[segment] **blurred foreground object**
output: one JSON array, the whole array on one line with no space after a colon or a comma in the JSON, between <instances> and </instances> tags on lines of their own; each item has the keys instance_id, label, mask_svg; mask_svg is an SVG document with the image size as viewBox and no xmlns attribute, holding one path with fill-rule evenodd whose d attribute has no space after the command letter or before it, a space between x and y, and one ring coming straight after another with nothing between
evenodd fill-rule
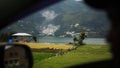
<instances>
[{"instance_id":1,"label":"blurred foreground object","mask_svg":"<svg viewBox=\"0 0 120 68\"><path fill-rule=\"evenodd\" d=\"M58 2L63 1L61 0L0 0L0 23L1 21L0 25L0 29L1 29L6 26L9 25L15 21L22 19L20 18L24 18L24 17L29 15L33 13L46 7Z\"/></svg>"},{"instance_id":2,"label":"blurred foreground object","mask_svg":"<svg viewBox=\"0 0 120 68\"><path fill-rule=\"evenodd\" d=\"M112 68L120 68L120 64L119 66L120 62L120 1L118 0L85 0L86 4L96 9L102 10L106 12L108 17L110 21L111 27L109 31L109 33L107 37L107 41L111 44L111 51L113 55L113 62L112 62L114 67Z\"/></svg>"},{"instance_id":3,"label":"blurred foreground object","mask_svg":"<svg viewBox=\"0 0 120 68\"><path fill-rule=\"evenodd\" d=\"M31 51L29 47L25 45L21 44L1 44L0 47L0 63L1 63L0 67L3 68L32 68L33 64L33 59Z\"/></svg>"}]
</instances>

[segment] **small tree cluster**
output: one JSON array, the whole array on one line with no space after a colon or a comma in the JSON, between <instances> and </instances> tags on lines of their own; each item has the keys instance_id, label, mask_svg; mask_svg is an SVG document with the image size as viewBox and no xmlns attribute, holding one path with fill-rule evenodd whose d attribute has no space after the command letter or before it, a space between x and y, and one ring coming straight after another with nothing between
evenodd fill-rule
<instances>
[{"instance_id":1,"label":"small tree cluster","mask_svg":"<svg viewBox=\"0 0 120 68\"><path fill-rule=\"evenodd\" d=\"M79 36L78 37L74 37L73 40L75 45L84 45L83 40L87 37L85 33L86 32L80 32Z\"/></svg>"}]
</instances>

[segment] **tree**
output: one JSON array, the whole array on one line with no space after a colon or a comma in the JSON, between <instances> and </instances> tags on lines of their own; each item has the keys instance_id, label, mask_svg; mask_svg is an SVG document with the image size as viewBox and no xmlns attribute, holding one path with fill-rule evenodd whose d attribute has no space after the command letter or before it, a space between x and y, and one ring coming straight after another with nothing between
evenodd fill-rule
<instances>
[{"instance_id":1,"label":"tree","mask_svg":"<svg viewBox=\"0 0 120 68\"><path fill-rule=\"evenodd\" d=\"M35 36L33 36L33 39L36 43L37 41L37 37Z\"/></svg>"},{"instance_id":2,"label":"tree","mask_svg":"<svg viewBox=\"0 0 120 68\"><path fill-rule=\"evenodd\" d=\"M77 37L75 37L73 38L74 44L75 45L76 45L78 41Z\"/></svg>"},{"instance_id":3,"label":"tree","mask_svg":"<svg viewBox=\"0 0 120 68\"><path fill-rule=\"evenodd\" d=\"M77 45L84 45L83 40L87 37L85 33L86 32L80 32L79 36L78 37L74 37L73 42L74 40L74 43L75 45L77 40Z\"/></svg>"},{"instance_id":4,"label":"tree","mask_svg":"<svg viewBox=\"0 0 120 68\"><path fill-rule=\"evenodd\" d=\"M78 44L81 45L85 44L83 42L83 40L87 37L85 33L86 32L80 32L78 40Z\"/></svg>"}]
</instances>

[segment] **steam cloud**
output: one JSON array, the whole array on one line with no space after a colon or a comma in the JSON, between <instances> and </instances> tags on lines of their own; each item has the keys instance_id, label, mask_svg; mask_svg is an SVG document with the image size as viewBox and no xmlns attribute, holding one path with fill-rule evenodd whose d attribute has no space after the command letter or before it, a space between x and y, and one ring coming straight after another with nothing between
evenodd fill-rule
<instances>
[{"instance_id":1,"label":"steam cloud","mask_svg":"<svg viewBox=\"0 0 120 68\"><path fill-rule=\"evenodd\" d=\"M51 10L47 10L41 13L41 15L47 20L51 20L55 19L58 15L58 14L54 12L56 11Z\"/></svg>"},{"instance_id":2,"label":"steam cloud","mask_svg":"<svg viewBox=\"0 0 120 68\"><path fill-rule=\"evenodd\" d=\"M43 27L42 33L48 35L54 35L54 33L61 27L58 25L56 26L52 24L47 25L49 26Z\"/></svg>"},{"instance_id":3,"label":"steam cloud","mask_svg":"<svg viewBox=\"0 0 120 68\"><path fill-rule=\"evenodd\" d=\"M77 23L73 26L76 27L80 26L79 25L79 23Z\"/></svg>"}]
</instances>

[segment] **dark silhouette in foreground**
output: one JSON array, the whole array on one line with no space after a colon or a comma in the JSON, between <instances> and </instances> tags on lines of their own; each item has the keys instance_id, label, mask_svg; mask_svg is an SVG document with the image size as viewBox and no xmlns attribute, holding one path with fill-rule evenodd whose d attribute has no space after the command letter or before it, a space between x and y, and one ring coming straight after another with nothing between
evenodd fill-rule
<instances>
[{"instance_id":1,"label":"dark silhouette in foreground","mask_svg":"<svg viewBox=\"0 0 120 68\"><path fill-rule=\"evenodd\" d=\"M109 32L109 34L107 38L108 41L111 45L111 51L113 55L113 59L109 60L101 61L99 62L91 63L83 65L78 65L70 67L73 68L89 68L87 67L92 68L120 68L120 40L120 8L120 4L119 0L85 0L86 3L91 6L97 9L100 9L106 11L107 15L111 22L110 21L111 25L111 28ZM38 8L41 9L49 5L56 3L62 0L14 0L10 1L8 0L8 3L7 0L2 0L1 2L0 0L1 5L0 7L1 7L0 24L0 29L1 29L6 26L11 24L11 23L20 19L38 10ZM37 5L33 7L32 11L27 12L29 11L26 10L25 12L25 7L26 9L29 8L30 11L30 6L32 7L33 5ZM0 63L1 63L2 66L4 64L2 63L1 62L1 61L3 62L3 59L2 60L3 56L0 56ZM0 52L0 55L4 53L2 51L3 47ZM0 67L2 68L4 67ZM42 4L39 4L40 3ZM5 8L7 9L4 9Z\"/></svg>"},{"instance_id":2,"label":"dark silhouette in foreground","mask_svg":"<svg viewBox=\"0 0 120 68\"><path fill-rule=\"evenodd\" d=\"M110 21L111 27L107 37L107 41L109 42L111 46L111 50L113 57L111 60L107 60L96 62L86 64L82 65L76 65L69 68L120 68L120 64L119 66L120 62L120 6L119 8L120 4L119 0L85 0L86 4L96 9L105 11L107 13L108 17L111 22Z\"/></svg>"}]
</instances>

